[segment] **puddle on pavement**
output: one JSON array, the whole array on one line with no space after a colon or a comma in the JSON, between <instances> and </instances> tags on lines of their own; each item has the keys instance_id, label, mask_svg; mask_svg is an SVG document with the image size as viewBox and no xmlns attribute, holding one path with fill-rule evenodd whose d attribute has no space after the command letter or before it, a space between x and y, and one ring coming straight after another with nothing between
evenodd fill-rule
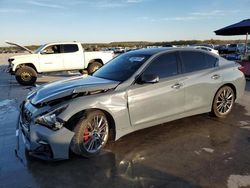
<instances>
[{"instance_id":1,"label":"puddle on pavement","mask_svg":"<svg viewBox=\"0 0 250 188\"><path fill-rule=\"evenodd\" d=\"M13 116L13 113L17 113L18 112L18 108L17 101L15 100L7 100L9 99L1 101L0 102L0 123L7 120L14 119L10 116Z\"/></svg>"}]
</instances>

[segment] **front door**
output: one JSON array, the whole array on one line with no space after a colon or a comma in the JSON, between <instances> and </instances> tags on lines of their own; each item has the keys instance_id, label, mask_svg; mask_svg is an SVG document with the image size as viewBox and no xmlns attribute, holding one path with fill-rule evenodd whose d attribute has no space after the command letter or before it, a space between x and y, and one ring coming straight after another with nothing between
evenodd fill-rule
<instances>
[{"instance_id":1,"label":"front door","mask_svg":"<svg viewBox=\"0 0 250 188\"><path fill-rule=\"evenodd\" d=\"M41 72L48 72L59 71L64 70L64 67L63 56L61 52L61 48L60 45L50 45L48 46L40 52L39 56L40 68Z\"/></svg>"}]
</instances>

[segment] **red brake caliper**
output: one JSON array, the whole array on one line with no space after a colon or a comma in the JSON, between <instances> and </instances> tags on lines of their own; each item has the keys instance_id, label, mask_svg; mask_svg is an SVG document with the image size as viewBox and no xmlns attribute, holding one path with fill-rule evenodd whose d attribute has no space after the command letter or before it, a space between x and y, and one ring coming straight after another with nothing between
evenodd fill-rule
<instances>
[{"instance_id":1,"label":"red brake caliper","mask_svg":"<svg viewBox=\"0 0 250 188\"><path fill-rule=\"evenodd\" d=\"M88 141L89 137L89 133L88 128L85 128L84 130L84 134L83 138L84 142Z\"/></svg>"}]
</instances>

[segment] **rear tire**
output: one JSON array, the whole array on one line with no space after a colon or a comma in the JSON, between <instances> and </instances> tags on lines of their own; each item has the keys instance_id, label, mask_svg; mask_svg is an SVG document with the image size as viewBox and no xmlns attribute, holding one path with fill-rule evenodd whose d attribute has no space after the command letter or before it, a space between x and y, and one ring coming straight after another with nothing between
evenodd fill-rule
<instances>
[{"instance_id":1,"label":"rear tire","mask_svg":"<svg viewBox=\"0 0 250 188\"><path fill-rule=\"evenodd\" d=\"M18 69L17 70L15 74L16 79L19 84L27 86L30 85L34 85L34 83L35 83L37 79L37 75L36 71L32 68L27 66L23 66Z\"/></svg>"},{"instance_id":2,"label":"rear tire","mask_svg":"<svg viewBox=\"0 0 250 188\"><path fill-rule=\"evenodd\" d=\"M101 67L102 67L102 64L99 62L95 61L95 62L90 63L88 67L88 74L92 75L90 74L92 74Z\"/></svg>"},{"instance_id":3,"label":"rear tire","mask_svg":"<svg viewBox=\"0 0 250 188\"><path fill-rule=\"evenodd\" d=\"M103 112L99 110L95 110L90 112L86 114L86 116L79 120L79 121L74 129L75 134L72 140L70 147L73 152L78 155L80 155L86 157L91 157L97 155L106 144L108 140L109 134L109 126L108 121L106 116Z\"/></svg>"},{"instance_id":4,"label":"rear tire","mask_svg":"<svg viewBox=\"0 0 250 188\"><path fill-rule=\"evenodd\" d=\"M214 116L221 118L222 118L229 114L231 111L234 105L235 99L235 95L234 91L231 87L227 86L222 86L217 92L214 98L212 108L211 114Z\"/></svg>"}]
</instances>

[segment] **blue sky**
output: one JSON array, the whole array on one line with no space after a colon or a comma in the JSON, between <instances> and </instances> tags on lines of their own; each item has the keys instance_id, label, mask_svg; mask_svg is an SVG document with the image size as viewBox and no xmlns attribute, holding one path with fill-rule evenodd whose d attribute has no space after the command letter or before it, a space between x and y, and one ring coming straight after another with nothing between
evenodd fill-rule
<instances>
[{"instance_id":1,"label":"blue sky","mask_svg":"<svg viewBox=\"0 0 250 188\"><path fill-rule=\"evenodd\" d=\"M52 0L0 0L0 15L1 19L0 40L0 46L3 46L5 40L14 41L25 45L36 44L40 44L57 41L79 41L84 43L95 42L130 41L166 41L179 40L202 39L236 39L233 37L218 37L212 32L217 29L250 17L250 0ZM243 35L235 38L245 39Z\"/></svg>"}]
</instances>

